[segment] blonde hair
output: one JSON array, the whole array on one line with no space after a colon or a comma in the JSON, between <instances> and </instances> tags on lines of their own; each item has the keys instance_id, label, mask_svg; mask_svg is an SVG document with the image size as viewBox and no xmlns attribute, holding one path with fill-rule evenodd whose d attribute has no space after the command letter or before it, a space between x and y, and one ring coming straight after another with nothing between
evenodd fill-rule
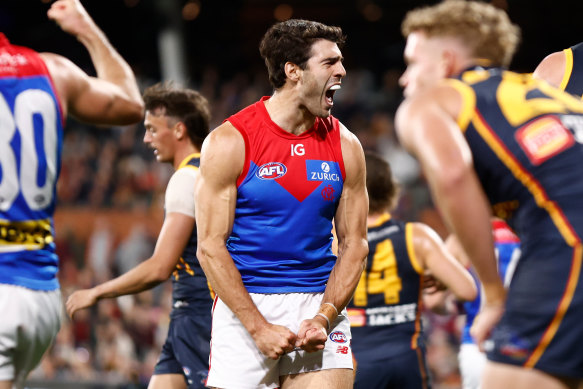
<instances>
[{"instance_id":1,"label":"blonde hair","mask_svg":"<svg viewBox=\"0 0 583 389\"><path fill-rule=\"evenodd\" d=\"M491 61L493 66L508 66L514 54L520 40L520 28L511 22L506 12L489 4L474 1L454 0L447 0L437 5L419 8L408 12L402 24L402 33L406 38L411 32L422 31L429 37L448 36L459 38L471 51L474 57Z\"/></svg>"}]
</instances>

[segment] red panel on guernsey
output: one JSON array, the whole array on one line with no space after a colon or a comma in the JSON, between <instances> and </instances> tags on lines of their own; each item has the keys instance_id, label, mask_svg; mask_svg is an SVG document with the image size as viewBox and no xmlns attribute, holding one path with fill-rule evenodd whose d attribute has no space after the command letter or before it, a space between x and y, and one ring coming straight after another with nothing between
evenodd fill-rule
<instances>
[{"instance_id":1,"label":"red panel on guernsey","mask_svg":"<svg viewBox=\"0 0 583 389\"><path fill-rule=\"evenodd\" d=\"M300 135L291 134L284 130L271 120L264 103L270 97L264 97L259 101L227 119L242 135L245 141L245 163L244 168L236 184L240 186L248 174L251 160L257 167L272 162L283 162L288 168L286 174L276 180L280 185L301 202L315 190L323 181L306 180L305 160L328 160L338 162L343 180L345 179L345 167L343 161L340 140L340 130L338 120L332 116L325 118L317 118L313 127ZM324 155L331 151L331 155ZM298 182L303 182L299 186Z\"/></svg>"},{"instance_id":2,"label":"red panel on guernsey","mask_svg":"<svg viewBox=\"0 0 583 389\"><path fill-rule=\"evenodd\" d=\"M45 63L36 51L22 46L12 45L3 33L0 32L0 77L4 78L17 77L19 78L35 76L46 76L49 80L54 91L56 97L59 102L59 109L62 115L62 105L51 76Z\"/></svg>"}]
</instances>

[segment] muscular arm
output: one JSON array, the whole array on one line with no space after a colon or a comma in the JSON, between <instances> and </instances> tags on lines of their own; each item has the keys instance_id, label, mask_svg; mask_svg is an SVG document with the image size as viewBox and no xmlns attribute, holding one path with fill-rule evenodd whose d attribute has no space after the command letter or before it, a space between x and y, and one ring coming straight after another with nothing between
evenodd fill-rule
<instances>
[{"instance_id":1,"label":"muscular arm","mask_svg":"<svg viewBox=\"0 0 583 389\"><path fill-rule=\"evenodd\" d=\"M226 242L231 232L234 220L237 192L236 181L243 169L245 152L245 146L242 136L230 123L226 122L211 133L204 142L201 154L200 177L196 191L196 213L199 242L197 256L211 285L219 298L230 308L253 338L261 352L271 358L276 359L284 352L291 351L296 336L286 328L268 323L256 307L242 281L241 276L226 247Z\"/></svg>"},{"instance_id":2,"label":"muscular arm","mask_svg":"<svg viewBox=\"0 0 583 389\"><path fill-rule=\"evenodd\" d=\"M97 26L82 6L78 0L59 0L52 5L48 12L48 17L58 23L64 31L76 37L88 50L97 73L97 77L91 77L66 58L55 54L42 53L41 56L45 62L67 111L72 115L82 121L98 124L120 125L134 123L140 121L143 115L143 103L135 77L129 65L111 45L104 34Z\"/></svg>"},{"instance_id":3,"label":"muscular arm","mask_svg":"<svg viewBox=\"0 0 583 389\"><path fill-rule=\"evenodd\" d=\"M404 102L398 110L396 121L398 133L402 142L419 160L427 178L435 201L451 231L457 235L464 249L474 265L484 289L485 304L492 307L490 321L485 327L491 327L499 318L505 298L505 291L497 271L490 222L490 209L485 195L473 169L471 152L461 132L454 119L461 108L462 100L458 92L449 86L439 86ZM480 336L485 336L488 328Z\"/></svg>"},{"instance_id":4,"label":"muscular arm","mask_svg":"<svg viewBox=\"0 0 583 389\"><path fill-rule=\"evenodd\" d=\"M96 286L94 288L76 291L69 297L66 303L67 312L72 318L77 310L89 307L104 298L111 298L123 295L138 293L152 288L168 279L176 265L189 239L195 224L194 218L181 213L174 212L167 215L161 230L153 255L128 272L116 278Z\"/></svg>"},{"instance_id":5,"label":"muscular arm","mask_svg":"<svg viewBox=\"0 0 583 389\"><path fill-rule=\"evenodd\" d=\"M447 250L443 242L436 232L423 223L413 223L413 244L416 257L423 266L431 271L431 274L446 285L451 292L459 299L464 300L472 300L476 298L477 290L475 283L469 273Z\"/></svg>"},{"instance_id":6,"label":"muscular arm","mask_svg":"<svg viewBox=\"0 0 583 389\"><path fill-rule=\"evenodd\" d=\"M560 87L563 81L565 71L566 61L565 55L563 51L559 51L551 54L544 58L534 71L533 77L544 80L556 87Z\"/></svg>"},{"instance_id":7,"label":"muscular arm","mask_svg":"<svg viewBox=\"0 0 583 389\"><path fill-rule=\"evenodd\" d=\"M348 304L360 279L368 252L367 231L368 197L366 189L366 170L364 156L361 145L354 135L348 131L345 127L341 126L342 146L346 177L339 205L335 217L335 227L338 240L338 258L331 272L323 298L323 302L330 302L340 311Z\"/></svg>"},{"instance_id":8,"label":"muscular arm","mask_svg":"<svg viewBox=\"0 0 583 389\"><path fill-rule=\"evenodd\" d=\"M322 301L322 307L328 310L327 316L331 326L336 315L332 307L325 303L332 304L339 313L349 302L360 279L368 252L367 231L368 197L366 189L366 170L363 150L357 138L343 126L341 126L342 151L346 173L346 177L339 205L335 215L334 223L338 245L338 257L328 280ZM299 332L297 345L308 351L313 351L323 348L327 337L322 335L322 329L328 329L328 322L323 316L317 315L312 319L304 320L301 324Z\"/></svg>"}]
</instances>

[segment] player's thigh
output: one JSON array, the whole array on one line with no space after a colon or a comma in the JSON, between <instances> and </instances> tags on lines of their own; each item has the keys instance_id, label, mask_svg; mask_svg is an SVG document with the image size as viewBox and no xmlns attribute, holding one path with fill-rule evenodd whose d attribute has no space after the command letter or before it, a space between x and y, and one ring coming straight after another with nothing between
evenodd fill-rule
<instances>
[{"instance_id":1,"label":"player's thigh","mask_svg":"<svg viewBox=\"0 0 583 389\"><path fill-rule=\"evenodd\" d=\"M325 369L327 370L322 370L285 376L281 376L281 389L352 389L354 377L352 369Z\"/></svg>"},{"instance_id":2,"label":"player's thigh","mask_svg":"<svg viewBox=\"0 0 583 389\"><path fill-rule=\"evenodd\" d=\"M148 389L187 389L186 381L183 374L160 374L158 375L153 375L148 385Z\"/></svg>"},{"instance_id":3,"label":"player's thigh","mask_svg":"<svg viewBox=\"0 0 583 389\"><path fill-rule=\"evenodd\" d=\"M528 369L518 366L487 361L482 378L482 382L481 389L531 389L535 388L554 389L581 389L581 384L580 380L572 379L563 379L549 374L536 369Z\"/></svg>"}]
</instances>

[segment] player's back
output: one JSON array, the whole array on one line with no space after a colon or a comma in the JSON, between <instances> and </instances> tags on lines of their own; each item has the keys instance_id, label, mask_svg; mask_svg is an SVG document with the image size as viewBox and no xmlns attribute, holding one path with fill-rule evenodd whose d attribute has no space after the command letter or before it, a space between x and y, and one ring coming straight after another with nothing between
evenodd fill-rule
<instances>
[{"instance_id":1,"label":"player's back","mask_svg":"<svg viewBox=\"0 0 583 389\"><path fill-rule=\"evenodd\" d=\"M53 215L55 206L56 184L60 169L60 157L62 144L63 120L60 103L53 86L50 75L43 61L37 53L27 48L11 45L4 35L0 33L0 243L0 283L12 284L39 290L53 290L59 287L56 277L58 261L54 251Z\"/></svg>"},{"instance_id":2,"label":"player's back","mask_svg":"<svg viewBox=\"0 0 583 389\"><path fill-rule=\"evenodd\" d=\"M531 77L495 68L489 69L476 68L463 73L460 77L471 89L454 80L448 81L464 94L466 104L459 123L464 132L474 158L474 166L496 214L504 218L511 218L512 225L524 243L545 239L559 239L573 243L576 238L573 229L583 232L583 210L580 206L580 200L583 195L583 171L576 168L583 154L583 103L572 96ZM558 231L557 235L548 231Z\"/></svg>"},{"instance_id":3,"label":"player's back","mask_svg":"<svg viewBox=\"0 0 583 389\"><path fill-rule=\"evenodd\" d=\"M389 214L384 214L375 225L368 228L369 253L366 268L363 272L353 298L348 307L353 339L352 346L357 358L361 357L367 360L378 360L398 355L418 347L421 331L419 303L423 270L415 259L412 240L412 224L393 220Z\"/></svg>"}]
</instances>

